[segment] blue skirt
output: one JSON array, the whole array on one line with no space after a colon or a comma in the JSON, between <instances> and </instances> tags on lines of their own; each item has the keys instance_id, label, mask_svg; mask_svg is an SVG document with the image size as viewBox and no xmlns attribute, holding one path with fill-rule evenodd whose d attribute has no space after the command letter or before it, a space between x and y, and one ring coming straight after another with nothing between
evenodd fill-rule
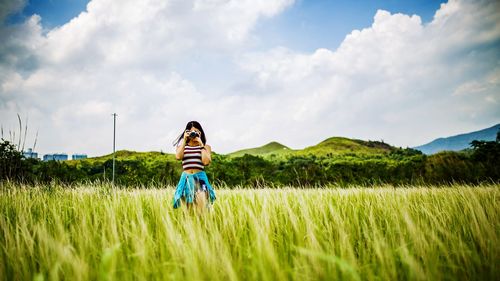
<instances>
[{"instance_id":1,"label":"blue skirt","mask_svg":"<svg viewBox=\"0 0 500 281\"><path fill-rule=\"evenodd\" d=\"M182 173L174 194L173 203L173 208L175 209L179 207L181 202L180 201L181 198L184 197L187 203L193 203L194 196L195 190L195 180L199 181L201 186L205 185L209 193L209 201L212 205L216 197L215 191L209 182L205 171L201 170L201 171L191 174L184 172Z\"/></svg>"}]
</instances>

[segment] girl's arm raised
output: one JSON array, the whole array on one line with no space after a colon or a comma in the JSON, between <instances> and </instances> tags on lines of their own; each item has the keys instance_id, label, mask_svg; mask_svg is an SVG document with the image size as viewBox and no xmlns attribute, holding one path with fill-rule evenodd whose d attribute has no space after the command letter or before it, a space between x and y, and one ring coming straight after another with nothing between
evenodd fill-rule
<instances>
[{"instance_id":1,"label":"girl's arm raised","mask_svg":"<svg viewBox=\"0 0 500 281\"><path fill-rule=\"evenodd\" d=\"M184 137L181 141L180 143L176 148L176 156L175 156L177 160L181 160L183 158L184 154L184 148L186 144L187 133L185 131L184 133Z\"/></svg>"},{"instance_id":2,"label":"girl's arm raised","mask_svg":"<svg viewBox=\"0 0 500 281\"><path fill-rule=\"evenodd\" d=\"M207 145L207 143L201 151L202 157L202 162L205 166L210 164L211 160L211 149L210 145Z\"/></svg>"}]
</instances>

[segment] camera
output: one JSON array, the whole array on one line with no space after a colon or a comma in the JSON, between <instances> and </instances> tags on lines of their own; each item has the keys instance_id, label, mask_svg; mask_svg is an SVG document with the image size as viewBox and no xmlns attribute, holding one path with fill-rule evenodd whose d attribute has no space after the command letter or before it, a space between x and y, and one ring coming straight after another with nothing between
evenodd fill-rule
<instances>
[{"instance_id":1,"label":"camera","mask_svg":"<svg viewBox=\"0 0 500 281\"><path fill-rule=\"evenodd\" d=\"M189 134L189 138L194 138L199 137L199 134L195 131L191 131Z\"/></svg>"}]
</instances>

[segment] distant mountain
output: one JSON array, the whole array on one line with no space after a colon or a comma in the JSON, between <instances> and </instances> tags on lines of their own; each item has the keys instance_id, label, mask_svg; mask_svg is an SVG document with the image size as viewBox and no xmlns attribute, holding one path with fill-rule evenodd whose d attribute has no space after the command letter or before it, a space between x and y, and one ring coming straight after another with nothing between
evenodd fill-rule
<instances>
[{"instance_id":1,"label":"distant mountain","mask_svg":"<svg viewBox=\"0 0 500 281\"><path fill-rule=\"evenodd\" d=\"M495 140L497 133L500 128L500 123L491 127L477 131L472 132L448 137L444 138L439 138L432 141L426 144L419 146L413 147L413 148L421 151L426 154L433 154L442 151L446 150L457 151L465 149L470 147L470 142L474 140L478 140L489 141Z\"/></svg>"},{"instance_id":2,"label":"distant mountain","mask_svg":"<svg viewBox=\"0 0 500 281\"><path fill-rule=\"evenodd\" d=\"M274 155L274 156L299 155L306 155L311 154L319 156L331 155L350 154L363 154L367 155L380 154L384 154L396 148L381 141L367 141L356 139L351 139L343 137L331 137L315 145L307 147L303 149L291 149L277 142L271 142L265 145L259 147L240 150L228 154L229 156L234 157L242 156L246 154L265 157Z\"/></svg>"}]
</instances>

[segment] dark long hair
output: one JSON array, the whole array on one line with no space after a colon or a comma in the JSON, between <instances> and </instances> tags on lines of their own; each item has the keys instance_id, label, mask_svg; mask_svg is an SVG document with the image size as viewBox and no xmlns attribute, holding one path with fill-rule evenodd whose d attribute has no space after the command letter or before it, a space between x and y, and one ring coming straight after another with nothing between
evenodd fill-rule
<instances>
[{"instance_id":1,"label":"dark long hair","mask_svg":"<svg viewBox=\"0 0 500 281\"><path fill-rule=\"evenodd\" d=\"M173 146L177 146L179 143L183 138L185 130L189 130L194 127L195 128L199 130L200 130L201 134L200 138L204 146L206 143L206 137L202 127L200 123L196 121L189 121L186 126L182 133L172 142Z\"/></svg>"}]
</instances>

